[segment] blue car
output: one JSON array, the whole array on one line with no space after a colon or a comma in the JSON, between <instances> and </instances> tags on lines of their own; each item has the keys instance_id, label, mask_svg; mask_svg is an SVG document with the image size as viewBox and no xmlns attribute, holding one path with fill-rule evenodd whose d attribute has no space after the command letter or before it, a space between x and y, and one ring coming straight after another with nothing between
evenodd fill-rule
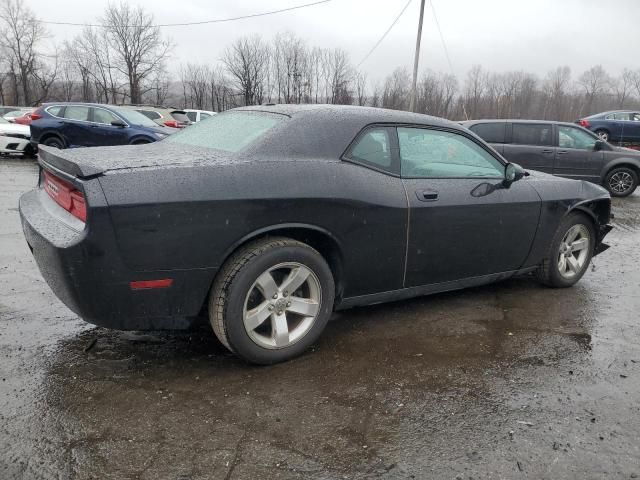
<instances>
[{"instance_id":1,"label":"blue car","mask_svg":"<svg viewBox=\"0 0 640 480\"><path fill-rule=\"evenodd\" d=\"M620 111L610 111L592 115L576 121L579 125L592 131L598 135L603 140L609 142L617 142L640 143L640 112L629 110L622 110Z\"/></svg>"},{"instance_id":2,"label":"blue car","mask_svg":"<svg viewBox=\"0 0 640 480\"><path fill-rule=\"evenodd\" d=\"M61 149L65 148L141 144L154 142L160 140L179 130L160 126L144 115L134 110L102 104L74 103L45 103L32 114L31 133L31 143L35 148L39 144L56 147Z\"/></svg>"}]
</instances>

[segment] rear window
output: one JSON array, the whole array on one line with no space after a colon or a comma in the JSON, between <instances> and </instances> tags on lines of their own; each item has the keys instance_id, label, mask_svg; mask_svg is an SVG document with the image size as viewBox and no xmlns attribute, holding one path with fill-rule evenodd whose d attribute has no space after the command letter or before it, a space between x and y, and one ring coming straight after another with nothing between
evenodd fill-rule
<instances>
[{"instance_id":1,"label":"rear window","mask_svg":"<svg viewBox=\"0 0 640 480\"><path fill-rule=\"evenodd\" d=\"M233 112L217 115L205 122L199 122L172 135L164 140L171 142L195 146L205 147L230 152L237 152L254 142L287 117L282 115L264 112L257 112L245 111L243 112Z\"/></svg>"},{"instance_id":2,"label":"rear window","mask_svg":"<svg viewBox=\"0 0 640 480\"><path fill-rule=\"evenodd\" d=\"M505 136L506 122L500 122L498 123L487 123L477 124L470 127L470 130L479 136L485 141L489 143L505 143Z\"/></svg>"},{"instance_id":3,"label":"rear window","mask_svg":"<svg viewBox=\"0 0 640 480\"><path fill-rule=\"evenodd\" d=\"M549 146L553 144L552 131L552 124L536 124L514 123L512 127L512 144L542 146Z\"/></svg>"}]
</instances>

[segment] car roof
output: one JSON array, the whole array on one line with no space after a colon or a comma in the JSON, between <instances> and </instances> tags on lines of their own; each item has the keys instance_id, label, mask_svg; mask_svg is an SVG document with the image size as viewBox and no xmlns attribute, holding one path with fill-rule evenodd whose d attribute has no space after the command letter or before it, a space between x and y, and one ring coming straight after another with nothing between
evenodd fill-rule
<instances>
[{"instance_id":1,"label":"car roof","mask_svg":"<svg viewBox=\"0 0 640 480\"><path fill-rule=\"evenodd\" d=\"M418 124L456 128L460 128L458 124L445 119L428 115L403 111L382 108L344 105L319 104L267 104L258 106L250 106L233 109L233 111L260 111L283 114L291 117L306 118L313 118L329 117L338 121L347 119L360 121L364 125L374 123L395 123Z\"/></svg>"},{"instance_id":2,"label":"car roof","mask_svg":"<svg viewBox=\"0 0 640 480\"><path fill-rule=\"evenodd\" d=\"M539 124L544 123L561 125L568 126L577 126L575 123L550 120L542 120L520 119L481 119L477 120L471 120L460 122L461 125L466 126L470 126L483 123L516 123L535 124Z\"/></svg>"}]
</instances>

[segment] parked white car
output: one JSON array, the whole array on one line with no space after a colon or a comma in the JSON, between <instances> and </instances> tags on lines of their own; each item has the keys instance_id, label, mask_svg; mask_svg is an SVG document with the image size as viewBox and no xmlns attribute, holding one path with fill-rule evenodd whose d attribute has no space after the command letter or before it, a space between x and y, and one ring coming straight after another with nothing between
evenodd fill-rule
<instances>
[{"instance_id":1,"label":"parked white car","mask_svg":"<svg viewBox=\"0 0 640 480\"><path fill-rule=\"evenodd\" d=\"M192 109L186 109L182 111L184 111L191 122L195 123L210 117L218 112L211 111Z\"/></svg>"},{"instance_id":2,"label":"parked white car","mask_svg":"<svg viewBox=\"0 0 640 480\"><path fill-rule=\"evenodd\" d=\"M30 126L11 123L3 118L0 118L0 154L21 154L29 156L32 155L32 148L30 144Z\"/></svg>"}]
</instances>

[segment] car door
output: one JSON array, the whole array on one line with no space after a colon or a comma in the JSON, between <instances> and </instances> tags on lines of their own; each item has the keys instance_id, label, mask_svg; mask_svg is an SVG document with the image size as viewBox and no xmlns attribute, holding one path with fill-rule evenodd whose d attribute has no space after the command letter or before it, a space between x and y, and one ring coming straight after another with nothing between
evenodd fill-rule
<instances>
[{"instance_id":1,"label":"car door","mask_svg":"<svg viewBox=\"0 0 640 480\"><path fill-rule=\"evenodd\" d=\"M569 178L586 180L595 182L599 182L601 169L604 163L604 155L603 151L596 151L595 147L598 137L594 134L576 126L558 124L557 127L558 147L556 150L556 159L553 174Z\"/></svg>"},{"instance_id":2,"label":"car door","mask_svg":"<svg viewBox=\"0 0 640 480\"><path fill-rule=\"evenodd\" d=\"M94 145L102 146L123 145L128 143L128 127L126 127L112 125L112 122L117 121L124 123L126 126L126 122L111 112L101 107L92 107L90 115L92 121L90 126L93 138Z\"/></svg>"},{"instance_id":3,"label":"car door","mask_svg":"<svg viewBox=\"0 0 640 480\"><path fill-rule=\"evenodd\" d=\"M552 173L555 154L555 148L553 144L553 127L552 123L544 123L512 122L507 129L507 142L501 152L505 158L511 162L517 163L527 169L531 169L541 171L547 173Z\"/></svg>"},{"instance_id":4,"label":"car door","mask_svg":"<svg viewBox=\"0 0 640 480\"><path fill-rule=\"evenodd\" d=\"M64 122L61 130L67 147L95 146L95 138L91 131L89 120L90 111L90 107L85 105L67 105L64 110Z\"/></svg>"},{"instance_id":5,"label":"car door","mask_svg":"<svg viewBox=\"0 0 640 480\"><path fill-rule=\"evenodd\" d=\"M409 225L405 287L447 282L514 270L520 267L528 254L536 228L540 205L540 200L529 185L521 185L504 197L504 164L479 142L461 132L430 128L407 126L397 128L402 177L407 193L409 208ZM514 213L503 214L503 210L510 207L504 201L523 200ZM534 223L522 226L522 222L529 222L533 217ZM504 254L505 247L509 249L508 254Z\"/></svg>"}]
</instances>

